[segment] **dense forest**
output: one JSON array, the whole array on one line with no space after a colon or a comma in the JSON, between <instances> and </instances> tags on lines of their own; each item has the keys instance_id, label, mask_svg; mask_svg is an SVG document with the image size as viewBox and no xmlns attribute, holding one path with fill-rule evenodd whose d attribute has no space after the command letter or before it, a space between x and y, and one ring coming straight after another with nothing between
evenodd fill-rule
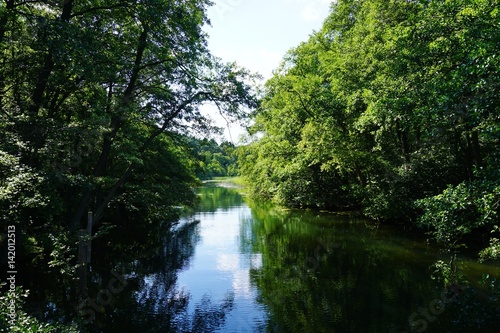
<instances>
[{"instance_id":1,"label":"dense forest","mask_svg":"<svg viewBox=\"0 0 500 333\"><path fill-rule=\"evenodd\" d=\"M291 207L337 210L361 210L367 216L380 221L416 225L431 233L437 241L454 250L472 236L483 244L482 258L498 259L500 250L498 222L500 207L500 16L498 0L413 1L361 0L340 0L335 3L321 30L311 35L309 39L290 51L265 87L264 96L253 126L254 142L239 151L241 171L247 178L253 193Z\"/></svg>"},{"instance_id":2,"label":"dense forest","mask_svg":"<svg viewBox=\"0 0 500 333\"><path fill-rule=\"evenodd\" d=\"M331 12L320 30L285 55L284 60L260 93L255 82L260 77L233 63L225 63L210 54L202 27L209 22L206 15L210 0L139 0L37 1L0 0L0 213L2 246L6 249L7 239L15 229L16 261L45 267L76 281L79 230L87 227L87 213L92 212L95 239L104 233L109 220L113 225L140 223L152 230L179 217L180 207L193 206L198 198L193 190L202 180L220 176L244 175L251 193L287 207L342 211L357 211L374 220L421 228L453 254L464 245L478 246L480 260L500 260L500 3L496 0L337 0L332 3ZM209 103L230 121L252 118L251 143L236 147L233 143L203 139L218 130L202 110ZM0 297L0 330L8 326L8 305L17 304L17 332L32 326L36 332L79 332L79 321L70 321L72 327L57 323L42 323L22 310L23 300L3 293ZM442 269L453 270L453 261ZM2 257L3 265L11 259Z\"/></svg>"},{"instance_id":3,"label":"dense forest","mask_svg":"<svg viewBox=\"0 0 500 333\"><path fill-rule=\"evenodd\" d=\"M195 172L197 177L202 180L211 179L214 177L233 177L238 175L238 165L236 147L232 142L225 141L219 144L213 139L200 139L192 137L185 137L186 145L189 149L190 155L194 158L195 164Z\"/></svg>"},{"instance_id":4,"label":"dense forest","mask_svg":"<svg viewBox=\"0 0 500 333\"><path fill-rule=\"evenodd\" d=\"M201 136L213 132L214 126L200 108L209 102L230 121L240 119L257 104L253 88L254 75L232 63L224 63L210 54L207 47L207 35L201 28L208 23L206 9L212 3L204 0L188 0L184 1L154 0L28 1L6 0L0 2L0 216L3 241L7 235L7 228L15 228L17 261L35 260L66 274L74 274L78 229L87 227L87 212L92 212L95 230L106 220L137 216L142 223L171 220L177 213L177 207L194 204L196 197L192 188L198 183L196 172L210 176L225 173L224 167L210 160L211 169L199 164L184 136Z\"/></svg>"}]
</instances>

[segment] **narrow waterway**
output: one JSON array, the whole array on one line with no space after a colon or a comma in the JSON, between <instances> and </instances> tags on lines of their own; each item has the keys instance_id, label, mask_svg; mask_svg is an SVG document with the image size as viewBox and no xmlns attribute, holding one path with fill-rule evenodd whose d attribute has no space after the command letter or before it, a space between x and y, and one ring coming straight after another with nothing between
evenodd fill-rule
<instances>
[{"instance_id":1,"label":"narrow waterway","mask_svg":"<svg viewBox=\"0 0 500 333\"><path fill-rule=\"evenodd\" d=\"M119 240L107 239L107 244L96 244L89 284L89 301L79 304L91 332L312 332L493 332L492 327L499 327L487 316L493 303L484 303L485 294L460 285L444 289L438 281L432 279L431 265L438 260L450 260L447 256L421 238L391 227L380 226L370 221L346 215L301 211L285 211L266 203L259 203L242 197L236 189L209 183L199 190L200 204L196 212L183 218L172 228L150 228L147 232L115 233L115 237L126 239L135 238L134 246L113 247L108 244L120 244ZM484 273L500 277L499 267L478 264L473 260L463 259L460 268L470 281L477 282ZM61 286L45 286L47 295L54 300L47 308L48 312L65 298ZM484 328L471 330L472 325L480 326ZM68 304L68 314L75 309Z\"/></svg>"},{"instance_id":2,"label":"narrow waterway","mask_svg":"<svg viewBox=\"0 0 500 333\"><path fill-rule=\"evenodd\" d=\"M470 318L464 317L453 303L453 292L441 290L440 284L431 278L432 271L430 267L437 259L450 260L422 239L415 239L392 228L382 227L363 219L324 213L302 212L287 212L268 204L244 201L235 189L217 186L206 186L200 190L201 203L197 212L181 222L180 227L195 226L192 239L195 243L192 255L178 271L175 284L169 292L173 295L183 295L187 301L186 308L177 316L173 316L173 330L188 332L400 332L412 330L432 332L459 331ZM486 270L498 272L494 267L480 266L471 261L463 261L463 270L471 280L477 281ZM147 295L146 289L155 287L152 279L138 294Z\"/></svg>"}]
</instances>

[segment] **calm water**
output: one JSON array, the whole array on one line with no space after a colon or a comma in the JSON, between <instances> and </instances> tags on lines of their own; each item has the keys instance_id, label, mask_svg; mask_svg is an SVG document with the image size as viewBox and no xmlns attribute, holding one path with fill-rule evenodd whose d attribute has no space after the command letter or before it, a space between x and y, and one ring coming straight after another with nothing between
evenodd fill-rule
<instances>
[{"instance_id":1,"label":"calm water","mask_svg":"<svg viewBox=\"0 0 500 333\"><path fill-rule=\"evenodd\" d=\"M486 312L478 300L486 296L469 297L466 312L461 296L446 303L439 301L443 290L431 277L430 265L438 259L450 260L423 240L392 228L379 226L362 219L325 213L283 211L270 205L244 200L235 189L207 185L200 190L201 204L194 214L183 219L173 228L160 228L116 233L95 246L89 295L94 302L94 307L88 303L80 303L88 318L92 312L96 318L88 327L94 332L362 332L410 332L409 322L413 322L415 332L471 332L467 325L483 318ZM484 272L500 276L498 267L479 265L465 259L462 264L464 272L471 281L477 281ZM64 303L64 287L46 285L53 289L50 298ZM130 246L114 247L112 237L134 239ZM445 290L447 300L454 294ZM497 325L486 318L491 328ZM50 312L50 304L45 311Z\"/></svg>"}]
</instances>

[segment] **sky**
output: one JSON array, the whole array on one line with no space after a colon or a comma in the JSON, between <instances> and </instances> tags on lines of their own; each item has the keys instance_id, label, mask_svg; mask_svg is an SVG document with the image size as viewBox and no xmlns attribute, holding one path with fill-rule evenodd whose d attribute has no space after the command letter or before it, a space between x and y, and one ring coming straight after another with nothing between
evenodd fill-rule
<instances>
[{"instance_id":1,"label":"sky","mask_svg":"<svg viewBox=\"0 0 500 333\"><path fill-rule=\"evenodd\" d=\"M289 49L298 46L301 42L306 41L313 32L320 30L324 19L328 16L331 0L212 0L216 4L208 9L208 16L211 22L211 26L206 26L204 30L209 34L208 45L211 53L227 62L235 62L239 65L245 67L253 72L259 72L266 80L272 76L272 71L278 67L283 57ZM239 138L245 131L237 125L232 125L229 132L226 128L225 133L226 139L237 143ZM219 126L228 127L221 117L216 117L216 109L207 109Z\"/></svg>"}]
</instances>

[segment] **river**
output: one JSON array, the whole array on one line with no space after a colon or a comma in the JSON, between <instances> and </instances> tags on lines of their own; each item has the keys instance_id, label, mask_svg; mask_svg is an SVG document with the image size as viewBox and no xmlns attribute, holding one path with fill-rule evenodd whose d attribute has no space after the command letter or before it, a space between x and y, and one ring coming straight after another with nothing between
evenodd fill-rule
<instances>
[{"instance_id":1,"label":"river","mask_svg":"<svg viewBox=\"0 0 500 333\"><path fill-rule=\"evenodd\" d=\"M89 284L89 298L79 304L81 315L92 332L315 332L469 332L473 321L486 321L482 326L496 327L485 314L488 310L480 300L485 297L476 283L485 272L500 277L499 267L485 265L463 258L460 265L463 273L473 283L472 288L457 286L444 289L438 281L432 279L431 265L438 260L449 261L449 255L442 253L419 233L381 225L358 217L321 212L283 210L268 203L256 202L242 196L237 189L209 183L199 190L200 204L197 210L179 220L174 227L150 228L110 234L95 245ZM46 307L47 311L64 301L64 286L54 286L46 282L45 299L53 298L54 302ZM123 243L120 239L135 239L127 246L109 245ZM75 308L68 305L68 317ZM484 328L475 332L496 331Z\"/></svg>"}]
</instances>

